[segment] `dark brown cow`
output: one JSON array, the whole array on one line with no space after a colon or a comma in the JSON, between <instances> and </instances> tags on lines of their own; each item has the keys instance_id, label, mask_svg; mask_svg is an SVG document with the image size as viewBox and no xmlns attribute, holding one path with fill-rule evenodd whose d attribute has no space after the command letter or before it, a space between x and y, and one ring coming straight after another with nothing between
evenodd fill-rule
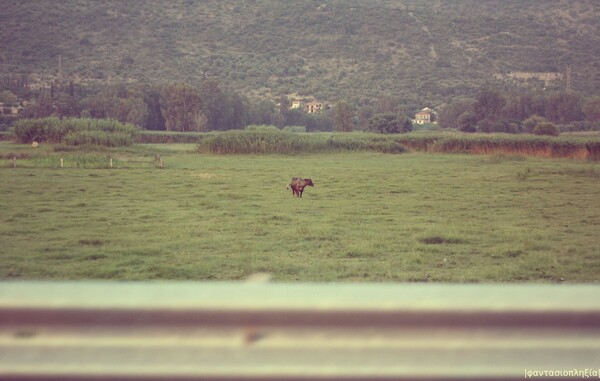
<instances>
[{"instance_id":1,"label":"dark brown cow","mask_svg":"<svg viewBox=\"0 0 600 381\"><path fill-rule=\"evenodd\" d=\"M301 197L305 187L308 186L314 186L314 184L310 178L304 179L303 179L296 177L292 178L291 182L288 186L288 189L291 188L293 193L293 196Z\"/></svg>"}]
</instances>

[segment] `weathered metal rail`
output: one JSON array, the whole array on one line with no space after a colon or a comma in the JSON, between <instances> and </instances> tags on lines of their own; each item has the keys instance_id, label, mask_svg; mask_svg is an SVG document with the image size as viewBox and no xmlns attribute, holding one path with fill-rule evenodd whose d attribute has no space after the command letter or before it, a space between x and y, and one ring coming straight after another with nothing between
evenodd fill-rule
<instances>
[{"instance_id":1,"label":"weathered metal rail","mask_svg":"<svg viewBox=\"0 0 600 381\"><path fill-rule=\"evenodd\" d=\"M600 366L600 285L494 285L330 284L176 283L0 282L0 380L232 380L313 379L330 380L387 379L414 380L470 380L573 379L588 375L597 378Z\"/></svg>"}]
</instances>

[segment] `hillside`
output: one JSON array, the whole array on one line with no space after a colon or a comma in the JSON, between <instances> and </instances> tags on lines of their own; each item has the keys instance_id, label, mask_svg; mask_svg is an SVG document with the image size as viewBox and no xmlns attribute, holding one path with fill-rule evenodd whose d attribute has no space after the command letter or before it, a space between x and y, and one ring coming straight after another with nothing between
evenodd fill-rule
<instances>
[{"instance_id":1,"label":"hillside","mask_svg":"<svg viewBox=\"0 0 600 381\"><path fill-rule=\"evenodd\" d=\"M494 81L508 85L564 88L564 70L569 64L572 68L572 89L585 94L594 93L600 86L600 1L511 0L507 1L477 0L440 1L334 0L280 1L261 0L235 1L210 0L200 1L109 1L69 0L64 1L14 0L3 2L0 12L0 75L25 73L35 80L50 79L57 75L60 56L61 73L84 85L123 81L142 81L156 83L180 81L198 83L204 78L213 78L243 94L273 99L279 95L295 93L325 100L372 98L384 93L398 95L408 102L437 104L456 96L471 95L481 86ZM558 80L545 83L538 80L511 79L504 75L512 72L560 72Z\"/></svg>"}]
</instances>

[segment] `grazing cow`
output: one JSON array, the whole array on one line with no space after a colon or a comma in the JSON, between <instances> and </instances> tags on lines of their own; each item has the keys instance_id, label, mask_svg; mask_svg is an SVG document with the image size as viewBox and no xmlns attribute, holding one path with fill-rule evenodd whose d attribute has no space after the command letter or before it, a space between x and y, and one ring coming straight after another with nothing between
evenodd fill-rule
<instances>
[{"instance_id":1,"label":"grazing cow","mask_svg":"<svg viewBox=\"0 0 600 381\"><path fill-rule=\"evenodd\" d=\"M314 184L310 178L306 179L303 179L295 177L291 179L291 183L288 185L288 189L291 188L293 193L293 196L301 197L305 187L308 186L314 186Z\"/></svg>"}]
</instances>

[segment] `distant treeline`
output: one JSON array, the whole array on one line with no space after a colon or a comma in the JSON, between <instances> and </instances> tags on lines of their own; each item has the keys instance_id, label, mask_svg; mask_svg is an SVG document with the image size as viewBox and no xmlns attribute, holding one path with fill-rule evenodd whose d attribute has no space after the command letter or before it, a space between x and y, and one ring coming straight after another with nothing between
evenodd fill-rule
<instances>
[{"instance_id":1,"label":"distant treeline","mask_svg":"<svg viewBox=\"0 0 600 381\"><path fill-rule=\"evenodd\" d=\"M438 121L442 128L450 128L465 132L478 132L531 133L543 135L558 135L559 132L576 131L600 130L600 96L585 97L575 93L561 92L542 92L504 93L492 88L483 88L475 99L459 99L447 105L440 109Z\"/></svg>"},{"instance_id":2,"label":"distant treeline","mask_svg":"<svg viewBox=\"0 0 600 381\"><path fill-rule=\"evenodd\" d=\"M25 103L19 118L26 119L78 117L90 119L113 119L123 123L135 125L144 130L183 132L201 132L245 129L249 125L272 125L282 129L291 126L301 126L306 132L321 131L351 132L355 130L385 133L400 133L409 132L414 128L410 120L424 105L415 105L397 96L383 94L374 99L340 100L333 104L331 110L310 114L300 109L290 109L290 99L283 94L278 100L250 99L224 87L215 80L207 79L198 86L180 83L157 86L134 84L121 84L107 87L94 94L80 97L72 86L53 87L48 91L43 91L31 102ZM434 108L431 121L437 122L437 129L452 129L464 132L476 132L531 133L541 135L557 135L561 132L574 131L600 130L600 96L584 97L576 93L558 92L503 92L499 89L486 87L473 99L459 99ZM8 91L2 91L0 98L17 99Z\"/></svg>"},{"instance_id":3,"label":"distant treeline","mask_svg":"<svg viewBox=\"0 0 600 381\"><path fill-rule=\"evenodd\" d=\"M182 83L174 83L162 86L156 86L136 84L120 84L107 87L93 94L82 97L70 86L53 86L49 89L42 91L28 102L22 102L25 106L18 118L28 119L77 117L99 119L113 119L121 122L135 125L145 130L189 132L216 131L242 129L251 124L262 124L275 125L281 128L292 125L302 125L309 131L326 131L332 129L331 119L327 113L317 114L308 114L299 110L290 110L284 96L279 104L272 100L248 99L224 87L214 80L205 80L197 87ZM17 99L9 90L3 92L4 96Z\"/></svg>"}]
</instances>

